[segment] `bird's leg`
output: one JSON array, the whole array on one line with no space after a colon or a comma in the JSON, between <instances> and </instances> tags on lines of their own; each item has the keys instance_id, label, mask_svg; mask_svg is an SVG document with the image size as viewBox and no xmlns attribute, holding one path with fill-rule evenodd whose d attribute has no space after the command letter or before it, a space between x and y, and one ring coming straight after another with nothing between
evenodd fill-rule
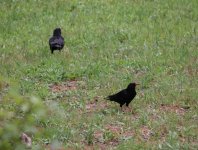
<instances>
[{"instance_id":1,"label":"bird's leg","mask_svg":"<svg viewBox=\"0 0 198 150\"><path fill-rule=\"evenodd\" d=\"M52 55L53 54L53 50L51 50Z\"/></svg>"},{"instance_id":2,"label":"bird's leg","mask_svg":"<svg viewBox=\"0 0 198 150\"><path fill-rule=\"evenodd\" d=\"M120 107L121 112L123 112L123 107Z\"/></svg>"},{"instance_id":3,"label":"bird's leg","mask_svg":"<svg viewBox=\"0 0 198 150\"><path fill-rule=\"evenodd\" d=\"M128 111L132 111L130 107L129 108L129 104L126 104L126 106L128 110Z\"/></svg>"},{"instance_id":4,"label":"bird's leg","mask_svg":"<svg viewBox=\"0 0 198 150\"><path fill-rule=\"evenodd\" d=\"M120 108L122 112L123 111L122 108L122 104L120 104Z\"/></svg>"}]
</instances>

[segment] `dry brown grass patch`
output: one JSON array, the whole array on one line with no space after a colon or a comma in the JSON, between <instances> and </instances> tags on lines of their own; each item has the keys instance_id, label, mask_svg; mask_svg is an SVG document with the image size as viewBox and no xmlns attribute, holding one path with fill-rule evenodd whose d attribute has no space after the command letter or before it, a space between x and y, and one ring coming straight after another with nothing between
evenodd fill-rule
<instances>
[{"instance_id":1,"label":"dry brown grass patch","mask_svg":"<svg viewBox=\"0 0 198 150\"><path fill-rule=\"evenodd\" d=\"M77 80L68 80L70 81L63 82L58 84L58 83L53 84L49 86L50 90L55 93L59 93L71 90L76 90L78 85Z\"/></svg>"}]
</instances>

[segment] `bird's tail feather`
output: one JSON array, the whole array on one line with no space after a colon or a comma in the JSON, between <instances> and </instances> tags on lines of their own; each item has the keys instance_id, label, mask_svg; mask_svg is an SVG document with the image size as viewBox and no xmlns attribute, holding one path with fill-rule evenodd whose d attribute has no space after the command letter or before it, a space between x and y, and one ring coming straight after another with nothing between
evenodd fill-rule
<instances>
[{"instance_id":1,"label":"bird's tail feather","mask_svg":"<svg viewBox=\"0 0 198 150\"><path fill-rule=\"evenodd\" d=\"M58 47L56 48L61 48L61 45L59 44L54 44L54 46Z\"/></svg>"},{"instance_id":2,"label":"bird's tail feather","mask_svg":"<svg viewBox=\"0 0 198 150\"><path fill-rule=\"evenodd\" d=\"M105 98L107 100L114 101L111 96L109 96Z\"/></svg>"}]
</instances>

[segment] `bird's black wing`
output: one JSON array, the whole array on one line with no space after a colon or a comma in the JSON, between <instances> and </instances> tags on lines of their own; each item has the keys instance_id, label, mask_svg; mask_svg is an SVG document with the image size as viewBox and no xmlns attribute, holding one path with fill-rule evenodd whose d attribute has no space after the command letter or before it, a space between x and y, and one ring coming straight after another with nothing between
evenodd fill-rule
<instances>
[{"instance_id":1,"label":"bird's black wing","mask_svg":"<svg viewBox=\"0 0 198 150\"><path fill-rule=\"evenodd\" d=\"M59 41L62 48L64 47L64 38L61 36L60 35Z\"/></svg>"},{"instance_id":2,"label":"bird's black wing","mask_svg":"<svg viewBox=\"0 0 198 150\"><path fill-rule=\"evenodd\" d=\"M126 103L128 103L128 104L135 98L136 94L136 92L133 92L132 94L131 92L128 98Z\"/></svg>"},{"instance_id":3,"label":"bird's black wing","mask_svg":"<svg viewBox=\"0 0 198 150\"><path fill-rule=\"evenodd\" d=\"M49 40L49 45L51 45L51 42L52 44L55 39L55 37L51 37Z\"/></svg>"},{"instance_id":4,"label":"bird's black wing","mask_svg":"<svg viewBox=\"0 0 198 150\"><path fill-rule=\"evenodd\" d=\"M58 38L54 38L54 37L50 39L49 42L50 46L58 48L62 48L64 45L63 41L61 40L63 39Z\"/></svg>"},{"instance_id":5,"label":"bird's black wing","mask_svg":"<svg viewBox=\"0 0 198 150\"><path fill-rule=\"evenodd\" d=\"M113 95L108 96L108 98L110 101L114 101L119 103L123 102L124 104L125 99L127 96L127 91L125 90L123 90Z\"/></svg>"}]
</instances>

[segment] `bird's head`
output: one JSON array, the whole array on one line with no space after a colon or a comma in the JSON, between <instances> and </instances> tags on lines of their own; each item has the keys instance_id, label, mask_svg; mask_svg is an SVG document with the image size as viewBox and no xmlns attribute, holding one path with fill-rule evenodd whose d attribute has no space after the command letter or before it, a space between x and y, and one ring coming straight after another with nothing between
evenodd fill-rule
<instances>
[{"instance_id":1,"label":"bird's head","mask_svg":"<svg viewBox=\"0 0 198 150\"><path fill-rule=\"evenodd\" d=\"M56 28L53 33L53 36L60 36L61 34L61 29L60 28Z\"/></svg>"},{"instance_id":2,"label":"bird's head","mask_svg":"<svg viewBox=\"0 0 198 150\"><path fill-rule=\"evenodd\" d=\"M130 89L135 89L136 86L140 84L134 83L130 83L127 88L127 89L132 90Z\"/></svg>"}]
</instances>

